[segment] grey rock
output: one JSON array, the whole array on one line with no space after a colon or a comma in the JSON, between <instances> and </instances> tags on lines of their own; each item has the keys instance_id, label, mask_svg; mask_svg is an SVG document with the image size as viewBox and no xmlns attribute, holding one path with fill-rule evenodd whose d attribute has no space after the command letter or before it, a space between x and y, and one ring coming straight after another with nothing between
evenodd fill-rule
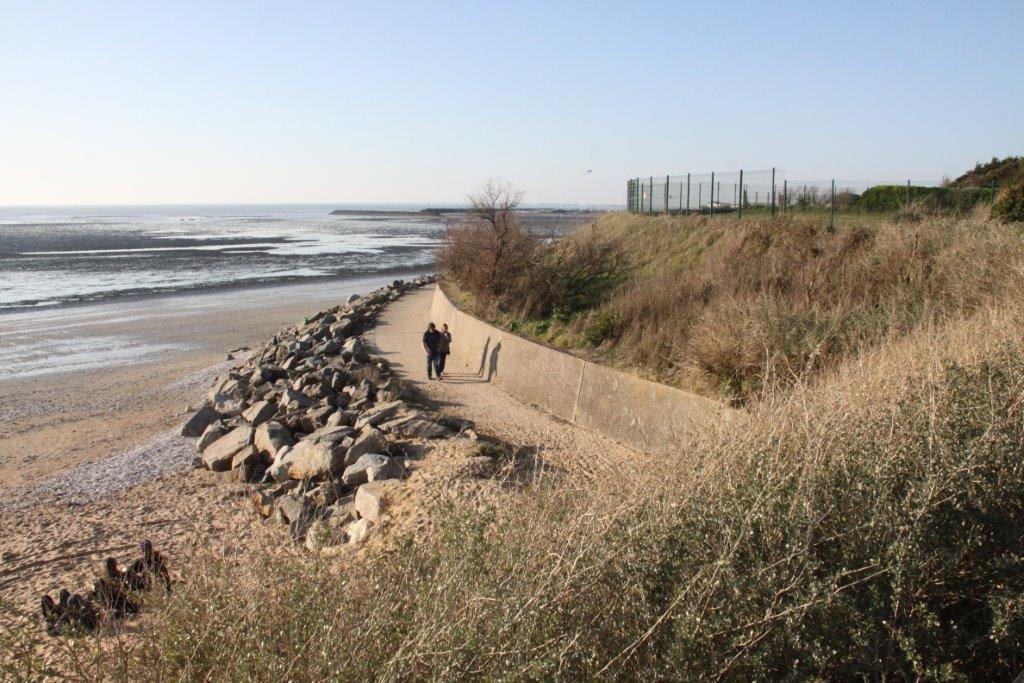
<instances>
[{"instance_id":1,"label":"grey rock","mask_svg":"<svg viewBox=\"0 0 1024 683\"><path fill-rule=\"evenodd\" d=\"M277 411L277 406L268 401L262 400L249 407L242 413L242 417L255 427L265 422L274 416Z\"/></svg>"},{"instance_id":2,"label":"grey rock","mask_svg":"<svg viewBox=\"0 0 1024 683\"><path fill-rule=\"evenodd\" d=\"M293 439L288 429L282 423L271 421L259 425L255 430L254 439L254 444L259 452L270 458L275 458L282 448L293 444Z\"/></svg>"},{"instance_id":3,"label":"grey rock","mask_svg":"<svg viewBox=\"0 0 1024 683\"><path fill-rule=\"evenodd\" d=\"M348 486L357 486L372 481L400 478L404 472L400 464L388 456L381 454L370 453L362 456L352 465L344 469L342 477L343 483Z\"/></svg>"},{"instance_id":4,"label":"grey rock","mask_svg":"<svg viewBox=\"0 0 1024 683\"><path fill-rule=\"evenodd\" d=\"M246 409L248 404L245 399L228 394L221 393L214 396L211 402L211 406L218 414L228 416L234 416L239 415Z\"/></svg>"},{"instance_id":5,"label":"grey rock","mask_svg":"<svg viewBox=\"0 0 1024 683\"><path fill-rule=\"evenodd\" d=\"M347 466L353 465L359 458L368 453L372 453L385 451L388 444L383 432L373 427L366 427L361 431L347 451L344 464Z\"/></svg>"},{"instance_id":6,"label":"grey rock","mask_svg":"<svg viewBox=\"0 0 1024 683\"><path fill-rule=\"evenodd\" d=\"M231 430L224 421L219 420L210 424L203 432L197 443L197 450L201 452L207 448L211 444L222 437Z\"/></svg>"},{"instance_id":7,"label":"grey rock","mask_svg":"<svg viewBox=\"0 0 1024 683\"><path fill-rule=\"evenodd\" d=\"M398 437L405 438L447 438L454 435L451 430L429 419L419 412L414 412L384 423L380 425L381 430L391 433Z\"/></svg>"},{"instance_id":8,"label":"grey rock","mask_svg":"<svg viewBox=\"0 0 1024 683\"><path fill-rule=\"evenodd\" d=\"M325 406L312 409L303 415L300 420L301 425L305 431L312 432L324 426L329 416L337 410L330 406Z\"/></svg>"},{"instance_id":9,"label":"grey rock","mask_svg":"<svg viewBox=\"0 0 1024 683\"><path fill-rule=\"evenodd\" d=\"M304 496L315 508L323 508L334 504L338 499L342 486L341 482L328 481L317 485L305 493Z\"/></svg>"},{"instance_id":10,"label":"grey rock","mask_svg":"<svg viewBox=\"0 0 1024 683\"><path fill-rule=\"evenodd\" d=\"M343 528L349 540L348 542L354 545L364 542L370 536L373 526L373 522L365 518L349 522Z\"/></svg>"},{"instance_id":11,"label":"grey rock","mask_svg":"<svg viewBox=\"0 0 1024 683\"><path fill-rule=\"evenodd\" d=\"M200 408L181 426L180 435L187 437L200 437L210 424L219 418L218 413L211 407L205 404Z\"/></svg>"},{"instance_id":12,"label":"grey rock","mask_svg":"<svg viewBox=\"0 0 1024 683\"><path fill-rule=\"evenodd\" d=\"M233 430L208 446L203 452L202 457L207 468L213 471L223 471L231 469L232 460L235 455L251 443L253 436L252 427L242 426Z\"/></svg>"},{"instance_id":13,"label":"grey rock","mask_svg":"<svg viewBox=\"0 0 1024 683\"><path fill-rule=\"evenodd\" d=\"M290 411L298 409L304 409L312 407L316 402L304 394L289 388L283 392L279 401L280 408Z\"/></svg>"},{"instance_id":14,"label":"grey rock","mask_svg":"<svg viewBox=\"0 0 1024 683\"><path fill-rule=\"evenodd\" d=\"M395 401L388 403L378 404L367 410L356 420L354 425L357 430L361 430L366 426L376 426L395 417L404 406L401 401Z\"/></svg>"},{"instance_id":15,"label":"grey rock","mask_svg":"<svg viewBox=\"0 0 1024 683\"><path fill-rule=\"evenodd\" d=\"M305 517L309 517L311 513L311 507L308 501L301 497L292 493L284 495L277 499L277 508L288 523L292 523Z\"/></svg>"},{"instance_id":16,"label":"grey rock","mask_svg":"<svg viewBox=\"0 0 1024 683\"><path fill-rule=\"evenodd\" d=\"M231 463L231 468L234 469L247 465L259 463L265 463L262 455L257 451L255 447L251 445L247 445L233 456Z\"/></svg>"},{"instance_id":17,"label":"grey rock","mask_svg":"<svg viewBox=\"0 0 1024 683\"><path fill-rule=\"evenodd\" d=\"M287 463L287 472L289 477L293 479L309 479L325 477L340 470L343 466L345 453L347 449L342 442L320 441L305 439L294 446L282 461Z\"/></svg>"},{"instance_id":18,"label":"grey rock","mask_svg":"<svg viewBox=\"0 0 1024 683\"><path fill-rule=\"evenodd\" d=\"M354 512L361 518L376 523L382 513L390 503L397 489L401 487L401 483L394 479L389 480L369 482L360 486L356 492L353 505Z\"/></svg>"}]
</instances>

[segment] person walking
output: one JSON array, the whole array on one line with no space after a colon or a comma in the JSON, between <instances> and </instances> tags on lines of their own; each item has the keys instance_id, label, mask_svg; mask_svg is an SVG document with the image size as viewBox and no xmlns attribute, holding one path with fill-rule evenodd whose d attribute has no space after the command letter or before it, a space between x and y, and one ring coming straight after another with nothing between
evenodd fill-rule
<instances>
[{"instance_id":1,"label":"person walking","mask_svg":"<svg viewBox=\"0 0 1024 683\"><path fill-rule=\"evenodd\" d=\"M445 369L447 356L450 355L450 348L452 337L447 324L443 324L441 332L442 340L440 351L441 357L438 372L438 377L440 378Z\"/></svg>"},{"instance_id":2,"label":"person walking","mask_svg":"<svg viewBox=\"0 0 1024 683\"><path fill-rule=\"evenodd\" d=\"M442 345L444 338L441 332L437 330L434 323L430 322L427 329L424 333L422 339L422 344L427 356L427 370L428 380L434 379L433 375L437 374L437 379L441 380L441 375L443 363L441 351Z\"/></svg>"}]
</instances>

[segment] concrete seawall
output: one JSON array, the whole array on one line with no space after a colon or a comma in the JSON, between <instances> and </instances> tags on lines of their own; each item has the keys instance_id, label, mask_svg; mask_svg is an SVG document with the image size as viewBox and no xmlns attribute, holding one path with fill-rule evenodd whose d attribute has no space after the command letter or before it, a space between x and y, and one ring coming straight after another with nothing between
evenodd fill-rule
<instances>
[{"instance_id":1,"label":"concrete seawall","mask_svg":"<svg viewBox=\"0 0 1024 683\"><path fill-rule=\"evenodd\" d=\"M729 418L734 411L712 400L583 360L494 327L457 309L438 286L432 301L431 318L439 326L447 322L454 336L448 366L451 371L475 374L503 388L520 401L533 405L559 418L647 452L665 452L693 429Z\"/></svg>"}]
</instances>

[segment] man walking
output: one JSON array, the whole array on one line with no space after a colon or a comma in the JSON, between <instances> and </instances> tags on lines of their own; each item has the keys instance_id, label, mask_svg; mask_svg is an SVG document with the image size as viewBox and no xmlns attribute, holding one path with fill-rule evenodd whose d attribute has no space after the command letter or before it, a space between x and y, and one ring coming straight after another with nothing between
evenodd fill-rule
<instances>
[{"instance_id":1,"label":"man walking","mask_svg":"<svg viewBox=\"0 0 1024 683\"><path fill-rule=\"evenodd\" d=\"M441 380L441 374L443 366L443 357L441 353L442 343L444 339L441 333L436 328L434 323L430 322L427 329L424 333L422 339L423 347L427 355L427 368L428 380L433 379L433 374L437 374L437 379Z\"/></svg>"},{"instance_id":2,"label":"man walking","mask_svg":"<svg viewBox=\"0 0 1024 683\"><path fill-rule=\"evenodd\" d=\"M440 378L445 369L447 357L450 353L450 345L452 340L452 336L450 332L447 324L443 324L441 332L442 339L440 351L440 363L438 373L438 377Z\"/></svg>"}]
</instances>

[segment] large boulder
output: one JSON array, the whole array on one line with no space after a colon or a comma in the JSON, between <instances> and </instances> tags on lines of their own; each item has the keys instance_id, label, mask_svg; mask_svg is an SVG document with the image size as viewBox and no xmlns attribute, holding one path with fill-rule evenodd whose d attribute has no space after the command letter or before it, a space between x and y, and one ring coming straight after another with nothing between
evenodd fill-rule
<instances>
[{"instance_id":1,"label":"large boulder","mask_svg":"<svg viewBox=\"0 0 1024 683\"><path fill-rule=\"evenodd\" d=\"M382 513L393 500L397 490L401 487L401 483L394 479L379 481L374 481L361 485L356 492L353 507L355 512L359 517L376 523Z\"/></svg>"},{"instance_id":2,"label":"large boulder","mask_svg":"<svg viewBox=\"0 0 1024 683\"><path fill-rule=\"evenodd\" d=\"M232 429L222 420L217 420L209 425L203 432L196 444L197 450L200 452L204 451L208 446L228 433Z\"/></svg>"},{"instance_id":3,"label":"large boulder","mask_svg":"<svg viewBox=\"0 0 1024 683\"><path fill-rule=\"evenodd\" d=\"M403 467L396 461L390 457L382 454L369 453L360 457L355 463L344 470L342 477L343 483L348 486L357 486L368 482L399 478L404 474Z\"/></svg>"},{"instance_id":4,"label":"large boulder","mask_svg":"<svg viewBox=\"0 0 1024 683\"><path fill-rule=\"evenodd\" d=\"M350 337L342 347L341 354L346 361L351 360L362 362L368 362L369 356L365 344L359 337Z\"/></svg>"},{"instance_id":5,"label":"large boulder","mask_svg":"<svg viewBox=\"0 0 1024 683\"><path fill-rule=\"evenodd\" d=\"M200 437L209 425L219 418L219 414L211 407L205 404L200 408L181 426L180 435L187 437Z\"/></svg>"},{"instance_id":6,"label":"large boulder","mask_svg":"<svg viewBox=\"0 0 1024 683\"><path fill-rule=\"evenodd\" d=\"M205 466L212 471L223 471L230 470L234 456L252 442L254 432L250 426L239 426L210 445L202 452L202 459Z\"/></svg>"},{"instance_id":7,"label":"large boulder","mask_svg":"<svg viewBox=\"0 0 1024 683\"><path fill-rule=\"evenodd\" d=\"M300 496L293 494L287 494L280 497L277 501L277 510L283 521L293 526L293 529L301 525L307 526L311 520L313 513L312 507L309 502Z\"/></svg>"},{"instance_id":8,"label":"large boulder","mask_svg":"<svg viewBox=\"0 0 1024 683\"><path fill-rule=\"evenodd\" d=\"M221 393L214 396L211 401L211 406L218 414L228 416L234 416L242 414L248 406L247 401L243 398L228 394Z\"/></svg>"},{"instance_id":9,"label":"large boulder","mask_svg":"<svg viewBox=\"0 0 1024 683\"><path fill-rule=\"evenodd\" d=\"M388 444L383 432L373 427L366 427L360 433L349 448L345 458L345 466L353 465L359 458L368 453L373 453L385 451Z\"/></svg>"},{"instance_id":10,"label":"large boulder","mask_svg":"<svg viewBox=\"0 0 1024 683\"><path fill-rule=\"evenodd\" d=\"M299 409L307 409L315 405L315 401L299 391L289 388L283 392L279 401L279 406L286 411L291 411Z\"/></svg>"},{"instance_id":11,"label":"large boulder","mask_svg":"<svg viewBox=\"0 0 1024 683\"><path fill-rule=\"evenodd\" d=\"M348 318L344 318L336 323L331 325L329 329L330 335L336 338L343 338L349 336L354 330L354 325L351 319Z\"/></svg>"},{"instance_id":12,"label":"large boulder","mask_svg":"<svg viewBox=\"0 0 1024 683\"><path fill-rule=\"evenodd\" d=\"M421 413L415 412L409 414L381 424L380 429L401 438L447 438L453 436L453 432L442 425L431 420Z\"/></svg>"},{"instance_id":13,"label":"large boulder","mask_svg":"<svg viewBox=\"0 0 1024 683\"><path fill-rule=\"evenodd\" d=\"M255 403L242 413L242 417L255 427L269 420L277 411L277 407L269 401L262 400Z\"/></svg>"},{"instance_id":14,"label":"large boulder","mask_svg":"<svg viewBox=\"0 0 1024 683\"><path fill-rule=\"evenodd\" d=\"M404 405L401 401L396 400L389 403L378 404L367 410L357 419L354 426L357 430L361 430L366 426L376 426L384 422L392 419L403 409Z\"/></svg>"},{"instance_id":15,"label":"large boulder","mask_svg":"<svg viewBox=\"0 0 1024 683\"><path fill-rule=\"evenodd\" d=\"M270 458L274 458L283 447L293 445L292 435L284 425L275 421L262 423L255 429L254 444L259 452Z\"/></svg>"},{"instance_id":16,"label":"large boulder","mask_svg":"<svg viewBox=\"0 0 1024 683\"><path fill-rule=\"evenodd\" d=\"M287 472L289 477L293 479L310 479L327 477L332 473L340 471L344 465L345 453L350 442L346 436L340 440L322 439L304 439L298 443L282 458L282 462L287 462L288 467Z\"/></svg>"}]
</instances>

